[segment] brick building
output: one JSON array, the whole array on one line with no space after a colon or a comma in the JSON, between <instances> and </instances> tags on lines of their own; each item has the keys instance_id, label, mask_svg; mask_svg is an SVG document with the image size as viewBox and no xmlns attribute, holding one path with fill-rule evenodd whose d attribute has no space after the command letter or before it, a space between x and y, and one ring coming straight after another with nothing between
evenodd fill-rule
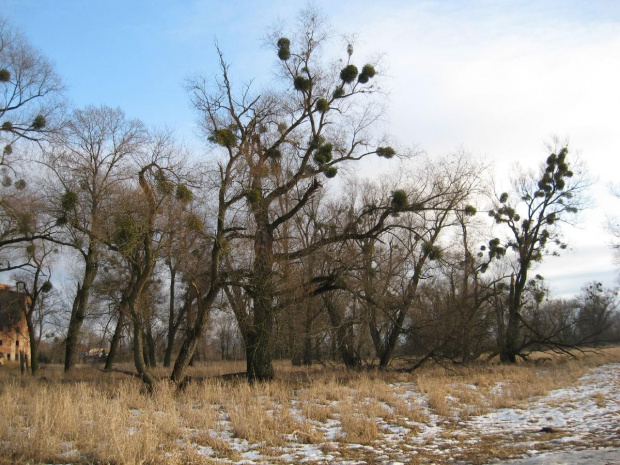
<instances>
[{"instance_id":1,"label":"brick building","mask_svg":"<svg viewBox=\"0 0 620 465\"><path fill-rule=\"evenodd\" d=\"M19 361L20 353L24 354L27 364L30 354L30 342L25 315L27 302L28 297L6 285L0 285L0 365Z\"/></svg>"}]
</instances>

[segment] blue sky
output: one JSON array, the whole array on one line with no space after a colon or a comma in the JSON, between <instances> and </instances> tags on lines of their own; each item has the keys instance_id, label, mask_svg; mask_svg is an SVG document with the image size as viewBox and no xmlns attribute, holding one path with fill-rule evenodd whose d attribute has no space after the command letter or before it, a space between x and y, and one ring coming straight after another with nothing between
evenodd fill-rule
<instances>
[{"instance_id":1,"label":"blue sky","mask_svg":"<svg viewBox=\"0 0 620 465\"><path fill-rule=\"evenodd\" d=\"M574 293L588 280L599 279L613 286L616 274L603 225L605 216L617 212L620 201L609 196L607 184L618 181L620 101L620 1L528 1L319 1L314 3L330 17L336 33L359 33L356 54L362 57L385 54L384 87L389 92L390 108L385 127L402 146L415 146L435 156L462 148L493 163L499 183L513 173L515 160L530 168L545 159L545 144L553 135L569 139L572 153L579 153L598 182L591 192L597 206L584 214L581 226L566 232L574 251L559 259L549 259L542 269L559 296ZM275 58L260 42L268 27L280 18L291 25L304 2L283 1L251 2L133 0L37 0L2 0L0 11L52 60L68 86L68 98L78 107L89 104L119 106L130 116L141 119L150 125L171 127L192 146L200 144L193 136L194 118L182 82L192 74L212 75L217 69L214 41L218 41L238 83L256 77L258 89L270 79Z\"/></svg>"}]
</instances>

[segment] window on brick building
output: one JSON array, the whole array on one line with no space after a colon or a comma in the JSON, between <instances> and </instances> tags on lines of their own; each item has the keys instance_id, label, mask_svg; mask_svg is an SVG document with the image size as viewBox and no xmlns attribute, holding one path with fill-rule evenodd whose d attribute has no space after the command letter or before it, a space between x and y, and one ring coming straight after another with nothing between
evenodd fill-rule
<instances>
[{"instance_id":1,"label":"window on brick building","mask_svg":"<svg viewBox=\"0 0 620 465\"><path fill-rule=\"evenodd\" d=\"M7 360L10 361L11 359L11 354L7 354Z\"/></svg>"},{"instance_id":2,"label":"window on brick building","mask_svg":"<svg viewBox=\"0 0 620 465\"><path fill-rule=\"evenodd\" d=\"M16 344L15 342L17 348L19 345L19 340L16 340Z\"/></svg>"}]
</instances>

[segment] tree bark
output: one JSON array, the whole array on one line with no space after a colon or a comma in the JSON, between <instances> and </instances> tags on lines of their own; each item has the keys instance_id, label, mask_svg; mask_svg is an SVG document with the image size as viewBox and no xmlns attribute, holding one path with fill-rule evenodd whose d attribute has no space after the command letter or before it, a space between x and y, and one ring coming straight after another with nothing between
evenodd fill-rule
<instances>
[{"instance_id":1,"label":"tree bark","mask_svg":"<svg viewBox=\"0 0 620 465\"><path fill-rule=\"evenodd\" d=\"M156 347L155 340L153 336L150 321L148 321L146 325L145 332L146 351L148 363L149 367L157 367L156 352Z\"/></svg>"},{"instance_id":2,"label":"tree bark","mask_svg":"<svg viewBox=\"0 0 620 465\"><path fill-rule=\"evenodd\" d=\"M32 320L32 312L29 312L26 319L27 325L30 341L30 367L32 375L34 375L39 371L38 354L38 343L35 330L34 323Z\"/></svg>"},{"instance_id":3,"label":"tree bark","mask_svg":"<svg viewBox=\"0 0 620 465\"><path fill-rule=\"evenodd\" d=\"M204 333L209 317L209 311L219 291L219 286L212 286L210 291L203 299L197 289L196 289L198 312L197 310L196 320L188 331L181 347L173 368L171 375L171 381L179 387L183 385L185 381L185 372L190 365L195 354L196 348L201 337Z\"/></svg>"},{"instance_id":4,"label":"tree bark","mask_svg":"<svg viewBox=\"0 0 620 465\"><path fill-rule=\"evenodd\" d=\"M391 361L399 338L402 332L402 329L406 314L405 309L401 308L396 319L392 324L382 352L380 358L379 368L383 369L387 368Z\"/></svg>"},{"instance_id":5,"label":"tree bark","mask_svg":"<svg viewBox=\"0 0 620 465\"><path fill-rule=\"evenodd\" d=\"M327 311L330 318L330 322L336 333L336 341L337 347L343 362L348 369L355 369L361 367L361 359L355 351L354 348L354 344L351 333L351 326L343 323L342 319L336 307L329 297L324 298L324 303Z\"/></svg>"},{"instance_id":6,"label":"tree bark","mask_svg":"<svg viewBox=\"0 0 620 465\"><path fill-rule=\"evenodd\" d=\"M139 376L145 384L149 392L153 391L155 383L155 379L148 369L146 365L143 353L144 348L143 333L142 329L138 320L134 318L133 323L133 330L134 344L133 342L134 363Z\"/></svg>"},{"instance_id":7,"label":"tree bark","mask_svg":"<svg viewBox=\"0 0 620 465\"><path fill-rule=\"evenodd\" d=\"M520 313L522 294L526 284L527 276L525 272L521 272L515 277L511 277L510 291L508 301L508 320L505 329L505 335L503 338L503 346L500 347L500 360L502 363L515 364L517 361L517 357L520 353L521 349L519 346L520 320L519 311Z\"/></svg>"},{"instance_id":8,"label":"tree bark","mask_svg":"<svg viewBox=\"0 0 620 465\"><path fill-rule=\"evenodd\" d=\"M303 356L302 361L303 365L310 366L312 363L314 356L313 357L312 330L312 326L313 320L310 307L309 305L304 305L305 309L305 313L304 338Z\"/></svg>"},{"instance_id":9,"label":"tree bark","mask_svg":"<svg viewBox=\"0 0 620 465\"><path fill-rule=\"evenodd\" d=\"M94 244L90 243L85 259L85 268L82 283L78 284L78 288L74 300L67 333L66 342L66 350L64 370L66 372L71 371L77 363L77 351L79 340L79 336L83 322L85 318L90 294L90 289L97 273L97 253Z\"/></svg>"},{"instance_id":10,"label":"tree bark","mask_svg":"<svg viewBox=\"0 0 620 465\"><path fill-rule=\"evenodd\" d=\"M175 299L176 277L176 270L170 262L169 266L170 274L169 301L169 309L168 324L167 341L163 363L164 367L169 367L171 363L172 354L177 327L175 324Z\"/></svg>"},{"instance_id":11,"label":"tree bark","mask_svg":"<svg viewBox=\"0 0 620 465\"><path fill-rule=\"evenodd\" d=\"M254 272L251 280L253 311L253 321L245 335L246 349L247 373L249 382L273 380L274 372L272 364L272 339L274 323L274 313L273 304L274 294L273 247L273 232L269 223L268 214L268 204L259 204L254 211L255 222L257 226L254 241Z\"/></svg>"},{"instance_id":12,"label":"tree bark","mask_svg":"<svg viewBox=\"0 0 620 465\"><path fill-rule=\"evenodd\" d=\"M254 299L254 320L249 331L245 334L247 374L249 382L260 381L267 381L272 380L274 376L274 372L272 364L272 353L271 340L273 329L273 322L272 303L270 299Z\"/></svg>"},{"instance_id":13,"label":"tree bark","mask_svg":"<svg viewBox=\"0 0 620 465\"><path fill-rule=\"evenodd\" d=\"M118 350L127 312L126 304L122 300L119 309L119 314L117 322L113 336L110 345L110 350L106 359L104 370L108 371L112 369Z\"/></svg>"}]
</instances>

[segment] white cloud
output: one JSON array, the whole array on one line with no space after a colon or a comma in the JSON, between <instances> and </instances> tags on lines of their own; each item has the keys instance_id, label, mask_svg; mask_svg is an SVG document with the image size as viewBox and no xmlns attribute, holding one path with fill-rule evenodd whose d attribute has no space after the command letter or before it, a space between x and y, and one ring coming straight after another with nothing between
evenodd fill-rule
<instances>
[{"instance_id":1,"label":"white cloud","mask_svg":"<svg viewBox=\"0 0 620 465\"><path fill-rule=\"evenodd\" d=\"M474 154L492 159L500 182L508 177L516 162L527 168L536 166L546 158L545 145L554 135L569 139L573 153L578 152L599 184L591 191L597 205L595 211L586 214L581 229L566 232L574 252L558 259L548 259L542 269L562 295L579 292L581 285L600 274L603 281L612 285L615 268L607 244L609 240L602 226L605 214L614 210L619 200L609 197L605 184L616 179L620 164L617 124L620 119L620 93L617 89L620 72L620 15L608 16L596 2L588 9L580 9L580 3L558 2L511 2L507 3L467 2L467 8L459 8L456 2L415 2L413 6L378 9L366 17L368 23L360 25L360 30L375 32L365 44L368 50L387 51L391 78L391 130L401 142L418 145L432 155L442 155L461 146Z\"/></svg>"}]
</instances>

